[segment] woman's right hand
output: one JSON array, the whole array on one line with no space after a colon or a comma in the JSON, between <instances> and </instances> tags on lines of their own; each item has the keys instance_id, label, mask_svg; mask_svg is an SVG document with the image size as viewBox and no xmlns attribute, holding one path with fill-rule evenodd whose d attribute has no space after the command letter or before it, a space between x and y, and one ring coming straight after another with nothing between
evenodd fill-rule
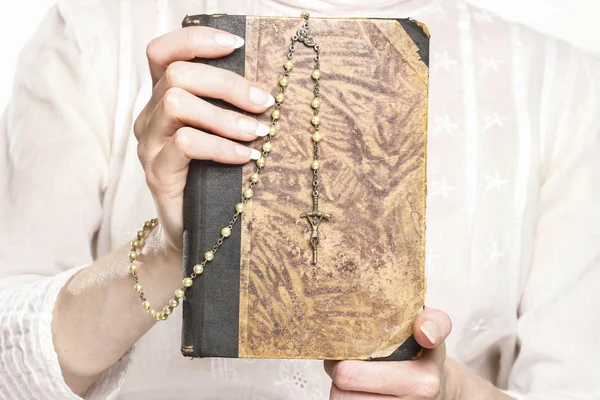
<instances>
[{"instance_id":1,"label":"woman's right hand","mask_svg":"<svg viewBox=\"0 0 600 400\"><path fill-rule=\"evenodd\" d=\"M183 209L183 195L190 159L212 160L220 163L237 164L245 163L260 156L260 152L234 140L249 141L269 133L269 127L248 116L212 105L197 96L221 99L251 113L262 113L274 103L274 98L254 83L232 72L203 64L190 62L194 57L213 58L225 56L244 44L243 39L223 31L207 27L187 27L164 35L153 40L147 47L147 54L153 85L152 97L135 121L134 133L138 141L138 155L144 169L147 183L154 197L164 243L178 252L182 250Z\"/></svg>"},{"instance_id":2,"label":"woman's right hand","mask_svg":"<svg viewBox=\"0 0 600 400\"><path fill-rule=\"evenodd\" d=\"M261 113L274 103L274 99L254 84L232 72L189 61L196 57L213 58L227 55L243 44L242 40L228 33L206 27L190 27L175 31L153 40L147 50L154 91L151 98L136 120L134 130L138 143L139 158L145 171L147 183L153 195L160 224L143 250L148 257L138 260L143 271L140 280L149 299L158 309L171 299L181 277L182 219L183 195L190 159L199 159L240 165L258 157L261 153L235 141L251 141L259 135L268 135L269 128L251 117L214 106L198 97L221 99L251 113ZM55 304L52 321L53 341L65 382L77 394L84 395L103 373L121 359L155 322L142 308L128 272L128 259L131 243L126 244L96 260L90 266L79 271L62 288ZM159 268L169 264L174 268Z\"/></svg>"}]
</instances>

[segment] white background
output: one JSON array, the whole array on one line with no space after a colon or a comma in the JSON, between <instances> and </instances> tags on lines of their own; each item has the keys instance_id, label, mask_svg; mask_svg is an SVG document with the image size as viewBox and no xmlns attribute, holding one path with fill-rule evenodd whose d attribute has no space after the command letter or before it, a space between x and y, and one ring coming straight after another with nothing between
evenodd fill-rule
<instances>
[{"instance_id":1,"label":"white background","mask_svg":"<svg viewBox=\"0 0 600 400\"><path fill-rule=\"evenodd\" d=\"M523 23L543 32L559 37L587 50L600 54L600 24L598 20L600 13L600 0L469 0L471 3L499 14L508 19ZM0 3L0 47L2 55L0 65L0 110L4 110L6 103L10 96L13 75L17 56L21 48L34 32L37 25L55 1L51 0L5 0Z\"/></svg>"}]
</instances>

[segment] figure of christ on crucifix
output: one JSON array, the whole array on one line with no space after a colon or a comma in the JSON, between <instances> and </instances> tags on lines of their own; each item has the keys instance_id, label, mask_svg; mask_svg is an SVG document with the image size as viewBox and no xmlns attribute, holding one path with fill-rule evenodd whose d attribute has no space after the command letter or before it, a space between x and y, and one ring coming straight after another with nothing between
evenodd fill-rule
<instances>
[{"instance_id":1,"label":"figure of christ on crucifix","mask_svg":"<svg viewBox=\"0 0 600 400\"><path fill-rule=\"evenodd\" d=\"M328 220L331 218L331 215L326 213L320 212L318 209L318 196L313 196L313 209L311 212L303 213L299 216L302 218L306 218L312 227L312 231L310 241L313 251L313 258L312 263L313 265L317 263L317 249L319 245L319 234L318 229L319 225L323 219Z\"/></svg>"}]
</instances>

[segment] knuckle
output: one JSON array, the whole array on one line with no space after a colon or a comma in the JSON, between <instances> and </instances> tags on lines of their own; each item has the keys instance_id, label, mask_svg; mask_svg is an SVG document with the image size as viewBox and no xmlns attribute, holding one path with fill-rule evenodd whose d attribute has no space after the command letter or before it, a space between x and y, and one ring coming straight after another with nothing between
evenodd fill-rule
<instances>
[{"instance_id":1,"label":"knuckle","mask_svg":"<svg viewBox=\"0 0 600 400\"><path fill-rule=\"evenodd\" d=\"M146 183L151 192L154 193L156 192L159 186L157 180L157 179L152 169L153 168L145 168L145 177Z\"/></svg>"},{"instance_id":2,"label":"knuckle","mask_svg":"<svg viewBox=\"0 0 600 400\"><path fill-rule=\"evenodd\" d=\"M186 156L188 156L188 149L186 145L187 141L183 139L186 134L186 132L187 128L184 127L179 129L173 134L172 140L175 147L178 151Z\"/></svg>"},{"instance_id":3,"label":"knuckle","mask_svg":"<svg viewBox=\"0 0 600 400\"><path fill-rule=\"evenodd\" d=\"M348 398L345 395L344 391L342 390L334 384L335 385L332 385L330 392L330 400L343 400L344 398Z\"/></svg>"},{"instance_id":4,"label":"knuckle","mask_svg":"<svg viewBox=\"0 0 600 400\"><path fill-rule=\"evenodd\" d=\"M168 65L164 73L164 79L166 87L170 88L177 87L181 86L185 81L186 67L184 63L177 61Z\"/></svg>"},{"instance_id":5,"label":"knuckle","mask_svg":"<svg viewBox=\"0 0 600 400\"><path fill-rule=\"evenodd\" d=\"M183 89L172 87L167 90L164 95L162 101L162 106L164 111L169 115L176 115L179 109L180 109L180 105L183 93Z\"/></svg>"},{"instance_id":6,"label":"knuckle","mask_svg":"<svg viewBox=\"0 0 600 400\"><path fill-rule=\"evenodd\" d=\"M236 74L231 72L227 71L224 78L224 86L229 90L231 90L239 86L239 79L240 81L239 75Z\"/></svg>"},{"instance_id":7,"label":"knuckle","mask_svg":"<svg viewBox=\"0 0 600 400\"><path fill-rule=\"evenodd\" d=\"M220 71L215 71L215 75L214 79L219 85L221 90L225 92L229 92L239 86L238 81L239 77L236 74L226 70L222 70Z\"/></svg>"},{"instance_id":8,"label":"knuckle","mask_svg":"<svg viewBox=\"0 0 600 400\"><path fill-rule=\"evenodd\" d=\"M346 390L350 390L356 387L358 378L356 370L351 364L340 362L334 369L332 376L332 380L339 389Z\"/></svg>"},{"instance_id":9,"label":"knuckle","mask_svg":"<svg viewBox=\"0 0 600 400\"><path fill-rule=\"evenodd\" d=\"M145 146L142 142L138 142L137 149L137 155L142 165L142 166L146 171L146 163L147 159L146 154L146 148Z\"/></svg>"},{"instance_id":10,"label":"knuckle","mask_svg":"<svg viewBox=\"0 0 600 400\"><path fill-rule=\"evenodd\" d=\"M419 396L424 399L437 399L441 392L441 379L439 371L436 366L435 370L432 368L430 368L421 375L421 377L417 383L416 391Z\"/></svg>"},{"instance_id":11,"label":"knuckle","mask_svg":"<svg viewBox=\"0 0 600 400\"><path fill-rule=\"evenodd\" d=\"M160 41L157 37L149 42L146 48L146 56L149 61L153 61L156 57L158 49L161 46L159 45Z\"/></svg>"},{"instance_id":12,"label":"knuckle","mask_svg":"<svg viewBox=\"0 0 600 400\"><path fill-rule=\"evenodd\" d=\"M195 47L201 37L204 33L205 32L204 27L192 27L192 29L187 28L183 30L183 40L186 45L191 47Z\"/></svg>"},{"instance_id":13,"label":"knuckle","mask_svg":"<svg viewBox=\"0 0 600 400\"><path fill-rule=\"evenodd\" d=\"M133 130L134 135L135 137L138 141L139 143L140 138L142 135L144 123L142 119L142 115L140 114L136 119L134 123Z\"/></svg>"}]
</instances>

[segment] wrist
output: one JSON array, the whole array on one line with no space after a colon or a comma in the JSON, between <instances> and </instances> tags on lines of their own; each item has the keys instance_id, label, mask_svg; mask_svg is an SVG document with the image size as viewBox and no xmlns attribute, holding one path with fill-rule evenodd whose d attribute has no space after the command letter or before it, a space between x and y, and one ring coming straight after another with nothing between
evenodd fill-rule
<instances>
[{"instance_id":1,"label":"wrist","mask_svg":"<svg viewBox=\"0 0 600 400\"><path fill-rule=\"evenodd\" d=\"M147 237L143 247L140 252L140 258L138 259L141 263L162 265L174 269L178 269L181 273L182 257L181 250L175 247L167 237L167 233L162 224L159 222Z\"/></svg>"},{"instance_id":2,"label":"wrist","mask_svg":"<svg viewBox=\"0 0 600 400\"><path fill-rule=\"evenodd\" d=\"M157 321L166 320L173 311L179 304L179 300L182 296L182 257L181 252L169 244L166 232L157 220L153 219L144 223L143 229L137 233L138 240L134 241L131 246L129 273L135 282L134 291L138 293L143 310L147 311L149 317Z\"/></svg>"}]
</instances>

